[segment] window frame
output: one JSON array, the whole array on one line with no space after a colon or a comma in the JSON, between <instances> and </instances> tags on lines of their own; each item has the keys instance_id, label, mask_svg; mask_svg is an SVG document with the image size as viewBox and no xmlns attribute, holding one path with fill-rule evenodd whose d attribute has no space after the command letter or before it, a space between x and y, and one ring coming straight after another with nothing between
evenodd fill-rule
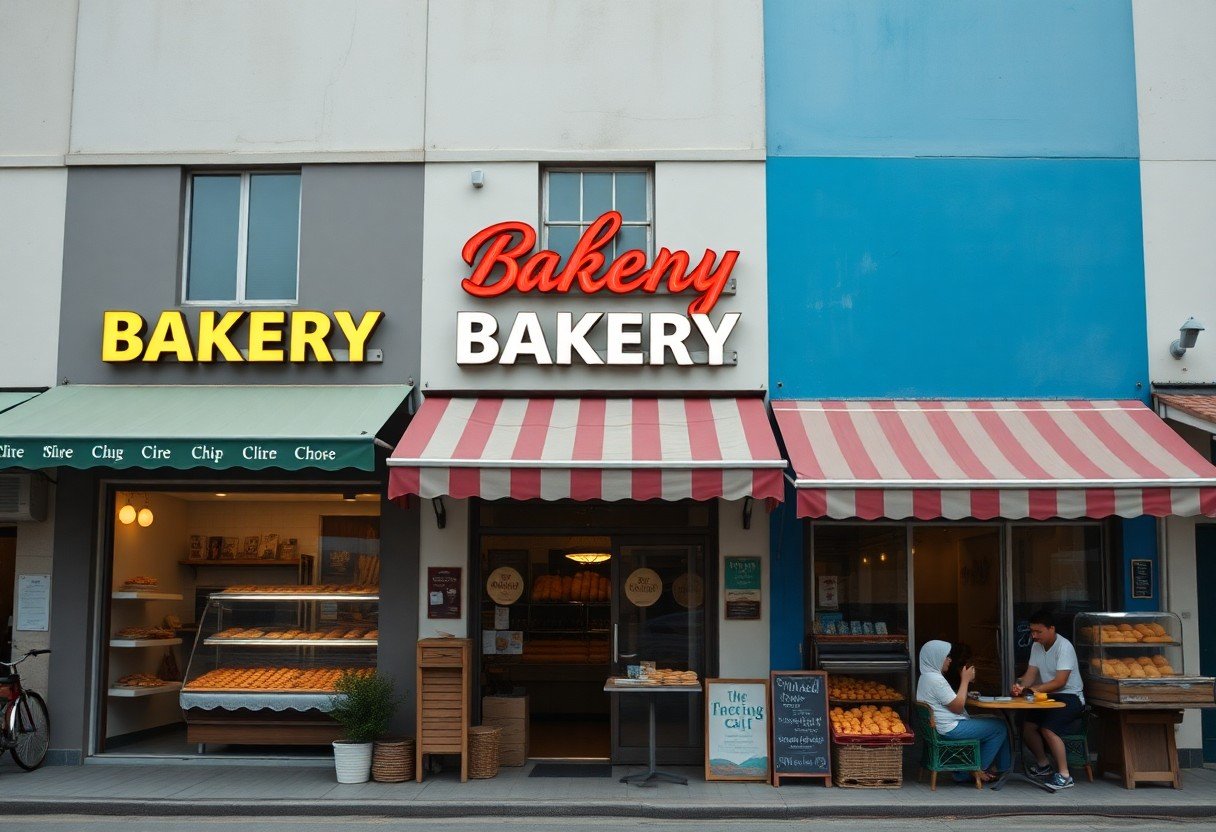
<instances>
[{"instance_id":1,"label":"window frame","mask_svg":"<svg viewBox=\"0 0 1216 832\"><path fill-rule=\"evenodd\" d=\"M654 166L636 165L629 166L555 165L542 167L540 225L541 231L540 248L549 249L549 232L551 227L584 228L596 219L583 220L583 175L590 173L643 173L646 180L646 218L644 222L623 220L622 227L646 228L646 257L649 262L654 256L655 244ZM549 221L549 207L550 191L549 176L553 173L576 173L580 175L579 216L579 221ZM614 175L612 201L614 211L616 204L616 181Z\"/></svg>"},{"instance_id":2,"label":"window frame","mask_svg":"<svg viewBox=\"0 0 1216 832\"><path fill-rule=\"evenodd\" d=\"M194 307L219 306L234 307L278 307L299 305L303 183L301 168L282 169L267 168L263 169L222 169L188 172L186 177L179 305ZM276 175L294 174L301 180L297 204L297 236L294 297L281 299L249 299L245 297L246 290L249 220L249 204L252 176L268 174ZM240 176L240 194L238 210L236 285L233 299L189 299L188 293L192 228L193 185L197 177Z\"/></svg>"}]
</instances>

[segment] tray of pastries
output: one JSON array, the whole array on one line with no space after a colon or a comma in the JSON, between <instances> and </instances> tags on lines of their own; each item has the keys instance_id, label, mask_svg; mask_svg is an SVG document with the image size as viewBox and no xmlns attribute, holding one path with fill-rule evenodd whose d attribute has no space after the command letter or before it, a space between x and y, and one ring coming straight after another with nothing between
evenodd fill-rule
<instances>
[{"instance_id":1,"label":"tray of pastries","mask_svg":"<svg viewBox=\"0 0 1216 832\"><path fill-rule=\"evenodd\" d=\"M671 669L656 668L645 672L644 678L654 681L661 685L692 685L698 683L698 674L693 671L683 671Z\"/></svg>"},{"instance_id":2,"label":"tray of pastries","mask_svg":"<svg viewBox=\"0 0 1216 832\"><path fill-rule=\"evenodd\" d=\"M175 630L161 626L129 626L121 629L115 634L115 638L137 640L170 639L176 636Z\"/></svg>"},{"instance_id":3,"label":"tray of pastries","mask_svg":"<svg viewBox=\"0 0 1216 832\"><path fill-rule=\"evenodd\" d=\"M125 590L150 590L155 588L159 585L159 581L156 577L142 575L138 575L127 578L123 583L121 587Z\"/></svg>"},{"instance_id":4,"label":"tray of pastries","mask_svg":"<svg viewBox=\"0 0 1216 832\"><path fill-rule=\"evenodd\" d=\"M379 589L378 585L370 584L329 584L307 585L270 585L240 584L227 587L218 595L231 594L257 594L272 595L301 594L334 595L373 595L378 593Z\"/></svg>"},{"instance_id":5,"label":"tray of pastries","mask_svg":"<svg viewBox=\"0 0 1216 832\"><path fill-rule=\"evenodd\" d=\"M1162 625L1155 623L1121 624L1106 624L1082 627L1079 632L1082 637L1095 644L1148 644L1152 643L1165 644L1173 644L1174 640Z\"/></svg>"},{"instance_id":6,"label":"tray of pastries","mask_svg":"<svg viewBox=\"0 0 1216 832\"><path fill-rule=\"evenodd\" d=\"M118 679L114 684L115 687L126 688L145 688L160 687L170 683L162 679L153 674L139 673L134 674L129 674Z\"/></svg>"},{"instance_id":7,"label":"tray of pastries","mask_svg":"<svg viewBox=\"0 0 1216 832\"><path fill-rule=\"evenodd\" d=\"M190 681L183 688L187 691L233 692L333 692L337 681L343 674L352 673L361 676L371 675L376 670L372 667L346 668L316 668L250 667L246 668L222 668L209 671Z\"/></svg>"},{"instance_id":8,"label":"tray of pastries","mask_svg":"<svg viewBox=\"0 0 1216 832\"><path fill-rule=\"evenodd\" d=\"M307 630L291 628L246 628L238 627L228 628L214 634L211 638L223 640L299 640L303 641L334 640L352 641L361 640L374 640L378 638L378 629L374 628L343 626L338 626L330 628L317 630Z\"/></svg>"},{"instance_id":9,"label":"tray of pastries","mask_svg":"<svg viewBox=\"0 0 1216 832\"><path fill-rule=\"evenodd\" d=\"M1179 675L1162 655L1153 656L1127 657L1109 659L1099 659L1095 658L1090 660L1090 669L1093 674L1115 679L1146 678L1165 678Z\"/></svg>"}]
</instances>

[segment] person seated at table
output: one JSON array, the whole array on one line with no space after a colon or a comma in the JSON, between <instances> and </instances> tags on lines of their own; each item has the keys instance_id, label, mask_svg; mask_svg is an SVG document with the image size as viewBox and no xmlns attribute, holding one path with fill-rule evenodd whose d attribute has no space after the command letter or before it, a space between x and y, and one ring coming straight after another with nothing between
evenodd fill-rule
<instances>
[{"instance_id":1,"label":"person seated at table","mask_svg":"<svg viewBox=\"0 0 1216 832\"><path fill-rule=\"evenodd\" d=\"M943 675L951 665L951 644L944 641L934 640L926 643L921 649L919 661L919 677L916 693L917 700L926 704L933 712L935 727L939 734L950 739L974 739L980 742L981 779L987 783L1005 774L1012 765L1006 727L1000 719L970 717L966 710L968 689L975 676L975 666L963 666L960 671L960 686L956 692ZM966 782L968 778L965 772L955 772L955 781Z\"/></svg>"},{"instance_id":2,"label":"person seated at table","mask_svg":"<svg viewBox=\"0 0 1216 832\"><path fill-rule=\"evenodd\" d=\"M1013 696L1020 696L1028 692L1050 694L1052 699L1064 703L1064 707L1027 713L1023 727L1023 740L1037 762L1029 769L1032 775L1046 779L1045 784L1054 790L1072 787L1075 783L1069 772L1066 749L1062 738L1078 719L1084 706L1083 686L1076 653L1072 643L1057 633L1055 619L1050 610L1043 609L1033 614L1029 619L1032 644L1028 669L1012 686Z\"/></svg>"}]
</instances>

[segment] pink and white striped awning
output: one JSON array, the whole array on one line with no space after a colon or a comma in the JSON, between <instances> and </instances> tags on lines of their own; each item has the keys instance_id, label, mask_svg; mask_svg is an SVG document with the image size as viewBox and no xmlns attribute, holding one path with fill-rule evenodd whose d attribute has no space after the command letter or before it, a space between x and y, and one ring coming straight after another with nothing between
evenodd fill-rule
<instances>
[{"instance_id":1,"label":"pink and white striped awning","mask_svg":"<svg viewBox=\"0 0 1216 832\"><path fill-rule=\"evenodd\" d=\"M784 460L781 456L761 398L495 398L427 397L390 458L389 498L405 496L499 499L649 500L771 498L782 499Z\"/></svg>"},{"instance_id":2,"label":"pink and white striped awning","mask_svg":"<svg viewBox=\"0 0 1216 832\"><path fill-rule=\"evenodd\" d=\"M795 473L798 516L818 518L1017 519L1083 518L1216 514L1216 469L1147 407L1138 401L1018 401L773 401L773 411Z\"/></svg>"}]
</instances>

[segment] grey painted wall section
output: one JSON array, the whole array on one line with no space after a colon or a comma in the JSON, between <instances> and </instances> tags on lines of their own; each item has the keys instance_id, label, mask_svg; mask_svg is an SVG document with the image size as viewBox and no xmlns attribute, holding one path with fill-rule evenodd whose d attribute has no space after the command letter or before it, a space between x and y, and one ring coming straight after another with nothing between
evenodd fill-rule
<instances>
[{"instance_id":1,"label":"grey painted wall section","mask_svg":"<svg viewBox=\"0 0 1216 832\"><path fill-rule=\"evenodd\" d=\"M185 175L179 167L74 168L69 172L64 250L63 306L60 332L59 379L74 383L203 384L253 384L396 383L418 378L423 206L423 177L421 165L304 165L301 190L300 285L298 305L287 309L353 310L383 309L387 315L368 346L384 350L383 364L180 364L173 361L106 365L100 360L102 311L126 308L140 313L153 325L161 310L182 308L193 326L198 308L179 305ZM244 345L244 326L234 342Z\"/></svg>"}]
</instances>

